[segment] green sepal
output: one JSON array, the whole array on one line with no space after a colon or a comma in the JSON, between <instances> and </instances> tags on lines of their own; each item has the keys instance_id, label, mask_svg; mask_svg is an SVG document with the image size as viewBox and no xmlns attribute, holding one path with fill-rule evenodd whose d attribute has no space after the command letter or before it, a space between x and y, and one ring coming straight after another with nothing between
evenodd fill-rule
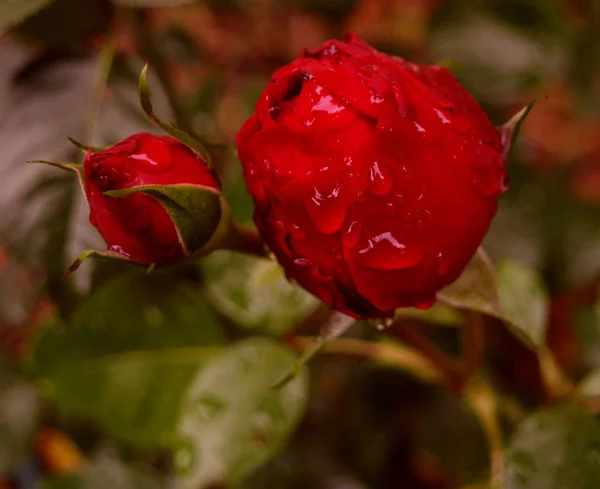
<instances>
[{"instance_id":1,"label":"green sepal","mask_svg":"<svg viewBox=\"0 0 600 489\"><path fill-rule=\"evenodd\" d=\"M105 148L96 147L85 145L84 144L79 142L73 138L67 136L68 140L77 148L86 153L88 152L97 153L104 150Z\"/></svg>"},{"instance_id":2,"label":"green sepal","mask_svg":"<svg viewBox=\"0 0 600 489\"><path fill-rule=\"evenodd\" d=\"M188 256L198 252L211 240L223 218L221 194L213 188L186 184L176 184L174 185L148 185L104 192L106 196L121 198L137 193L142 193L153 197L160 202L169 215L175 226L181 245Z\"/></svg>"},{"instance_id":3,"label":"green sepal","mask_svg":"<svg viewBox=\"0 0 600 489\"><path fill-rule=\"evenodd\" d=\"M148 265L131 259L131 258L124 254L110 250L101 251L97 250L86 250L79 255L72 263L66 271L64 272L63 277L65 277L77 270L86 259L91 258L96 258L116 260L126 261L143 266L148 266Z\"/></svg>"},{"instance_id":4,"label":"green sepal","mask_svg":"<svg viewBox=\"0 0 600 489\"><path fill-rule=\"evenodd\" d=\"M537 101L533 100L517 113L507 122L497 128L500 138L503 151L502 156L504 163L508 162L517 137L520 131L523 122Z\"/></svg>"},{"instance_id":5,"label":"green sepal","mask_svg":"<svg viewBox=\"0 0 600 489\"><path fill-rule=\"evenodd\" d=\"M62 169L68 171L75 173L79 176L83 176L83 165L79 163L67 162L58 162L43 160L30 160L26 163L35 164L44 164Z\"/></svg>"},{"instance_id":6,"label":"green sepal","mask_svg":"<svg viewBox=\"0 0 600 489\"><path fill-rule=\"evenodd\" d=\"M189 147L198 153L202 157L209 167L211 167L211 161L210 154L204 144L197 139L176 127L170 122L162 120L155 115L151 101L147 78L148 68L147 63L142 70L139 78L138 87L139 98L143 109L150 121L168 134Z\"/></svg>"}]
</instances>

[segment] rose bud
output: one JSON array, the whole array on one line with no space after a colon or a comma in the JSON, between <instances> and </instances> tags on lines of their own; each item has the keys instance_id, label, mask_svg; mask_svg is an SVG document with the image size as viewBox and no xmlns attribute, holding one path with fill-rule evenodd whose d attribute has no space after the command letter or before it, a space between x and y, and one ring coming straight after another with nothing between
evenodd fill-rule
<instances>
[{"instance_id":1,"label":"rose bud","mask_svg":"<svg viewBox=\"0 0 600 489\"><path fill-rule=\"evenodd\" d=\"M379 52L352 35L344 42L330 41L275 72L268 87L261 94L252 115L237 136L238 151L248 189L255 203L254 219L263 238L290 278L337 310L358 318L391 317L397 308L412 306L427 308L435 302L436 292L456 279L477 250L497 210L498 197L507 187L506 160L516 120L499 134L475 100L445 68L415 64Z\"/></svg>"},{"instance_id":2,"label":"rose bud","mask_svg":"<svg viewBox=\"0 0 600 489\"><path fill-rule=\"evenodd\" d=\"M223 204L219 182L202 157L187 146L171 136L157 136L147 133L140 133L131 136L111 147L100 151L87 151L83 165L65 164L61 166L75 171L78 175L90 208L90 221L108 245L108 252L85 251L71 267L69 272L78 267L83 259L91 255L131 260L140 264L162 266L179 262L205 248L217 230L222 219Z\"/></svg>"}]
</instances>

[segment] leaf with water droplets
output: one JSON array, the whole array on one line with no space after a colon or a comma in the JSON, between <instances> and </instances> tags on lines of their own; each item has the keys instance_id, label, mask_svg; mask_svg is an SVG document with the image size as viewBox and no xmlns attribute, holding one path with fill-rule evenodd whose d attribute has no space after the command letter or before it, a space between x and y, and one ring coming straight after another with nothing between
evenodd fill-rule
<instances>
[{"instance_id":1,"label":"leaf with water droplets","mask_svg":"<svg viewBox=\"0 0 600 489\"><path fill-rule=\"evenodd\" d=\"M300 287L290 282L286 279L282 268L275 262L235 252L219 250L202 259L201 265L205 278L205 290L207 298L218 311L244 327L274 335L280 335L295 327L318 307L320 301Z\"/></svg>"},{"instance_id":2,"label":"leaf with water droplets","mask_svg":"<svg viewBox=\"0 0 600 489\"><path fill-rule=\"evenodd\" d=\"M504 489L594 489L600 486L600 424L596 419L581 408L574 405L562 405L549 410L536 413L526 419L518 426L507 451Z\"/></svg>"},{"instance_id":3,"label":"leaf with water droplets","mask_svg":"<svg viewBox=\"0 0 600 489\"><path fill-rule=\"evenodd\" d=\"M308 393L308 377L305 369L282 389L274 390L269 387L280 372L290 366L294 360L294 354L274 341L263 338L252 338L234 345L206 364L193 381L183 403L182 418L178 428L180 443L174 459L182 489L194 489L215 484L229 487L239 483L258 467L269 459L282 445L295 428L305 410Z\"/></svg>"},{"instance_id":4,"label":"leaf with water droplets","mask_svg":"<svg viewBox=\"0 0 600 489\"><path fill-rule=\"evenodd\" d=\"M111 435L144 448L165 447L171 444L173 430L178 419L181 399L189 383L206 359L218 352L224 340L220 327L205 305L199 299L199 291L190 283L185 281L172 270L157 270L150 276L140 269L107 282L95 291L73 314L67 325L55 321L39 329L31 354L32 369L45 383L51 398L62 412L92 420L103 426Z\"/></svg>"}]
</instances>

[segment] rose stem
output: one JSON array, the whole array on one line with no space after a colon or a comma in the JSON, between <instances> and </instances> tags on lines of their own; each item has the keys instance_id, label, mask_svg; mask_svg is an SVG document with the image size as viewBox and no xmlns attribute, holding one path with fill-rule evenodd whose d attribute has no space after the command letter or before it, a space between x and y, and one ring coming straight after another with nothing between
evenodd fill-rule
<instances>
[{"instance_id":1,"label":"rose stem","mask_svg":"<svg viewBox=\"0 0 600 489\"><path fill-rule=\"evenodd\" d=\"M224 246L227 249L257 256L266 257L267 255L263 242L257 230L251 227L237 223L235 224L232 235Z\"/></svg>"},{"instance_id":2,"label":"rose stem","mask_svg":"<svg viewBox=\"0 0 600 489\"><path fill-rule=\"evenodd\" d=\"M398 320L393 323L388 330L395 336L406 342L422 354L438 367L445 377L447 383L451 390L457 393L462 390L463 384L462 376L463 372L461 363L433 344L430 339L425 336L409 324L404 320Z\"/></svg>"},{"instance_id":3,"label":"rose stem","mask_svg":"<svg viewBox=\"0 0 600 489\"><path fill-rule=\"evenodd\" d=\"M465 324L460 328L464 362L463 371L464 382L468 382L471 377L476 374L483 360L485 346L484 329L484 319L482 314L478 312L472 311L469 316Z\"/></svg>"}]
</instances>

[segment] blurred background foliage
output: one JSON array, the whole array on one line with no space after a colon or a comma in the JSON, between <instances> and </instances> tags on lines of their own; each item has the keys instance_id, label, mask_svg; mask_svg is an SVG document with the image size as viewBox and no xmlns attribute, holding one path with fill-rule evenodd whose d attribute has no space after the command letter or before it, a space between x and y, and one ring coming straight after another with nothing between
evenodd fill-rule
<instances>
[{"instance_id":1,"label":"blurred background foliage","mask_svg":"<svg viewBox=\"0 0 600 489\"><path fill-rule=\"evenodd\" d=\"M600 306L597 289L600 266L600 4L593 0L24 0L0 1L0 182L0 489L165 489L169 488L480 489L580 489L600 487ZM270 261L223 251L204 260L148 274L102 262L86 263L78 273L63 280L62 273L79 250L102 245L87 219L87 208L72 176L24 164L37 158L71 161L80 157L66 139L68 135L92 145L108 145L136 131L151 131L136 101L135 82L144 58L151 62L156 110L172 118L180 127L210 140L231 143L273 71L300 53L352 30L376 47L419 63L444 63L475 96L495 123L501 124L532 99L538 101L526 121L510 165L512 182L483 246L496 264L496 275L481 255L430 311L400 310L393 326L383 331L361 322L329 346L283 388L271 389L331 314L306 292L286 281L279 267ZM237 219L250 223L252 208L233 151L222 151L215 160ZM116 46L106 84L104 80L112 39Z\"/></svg>"}]
</instances>

